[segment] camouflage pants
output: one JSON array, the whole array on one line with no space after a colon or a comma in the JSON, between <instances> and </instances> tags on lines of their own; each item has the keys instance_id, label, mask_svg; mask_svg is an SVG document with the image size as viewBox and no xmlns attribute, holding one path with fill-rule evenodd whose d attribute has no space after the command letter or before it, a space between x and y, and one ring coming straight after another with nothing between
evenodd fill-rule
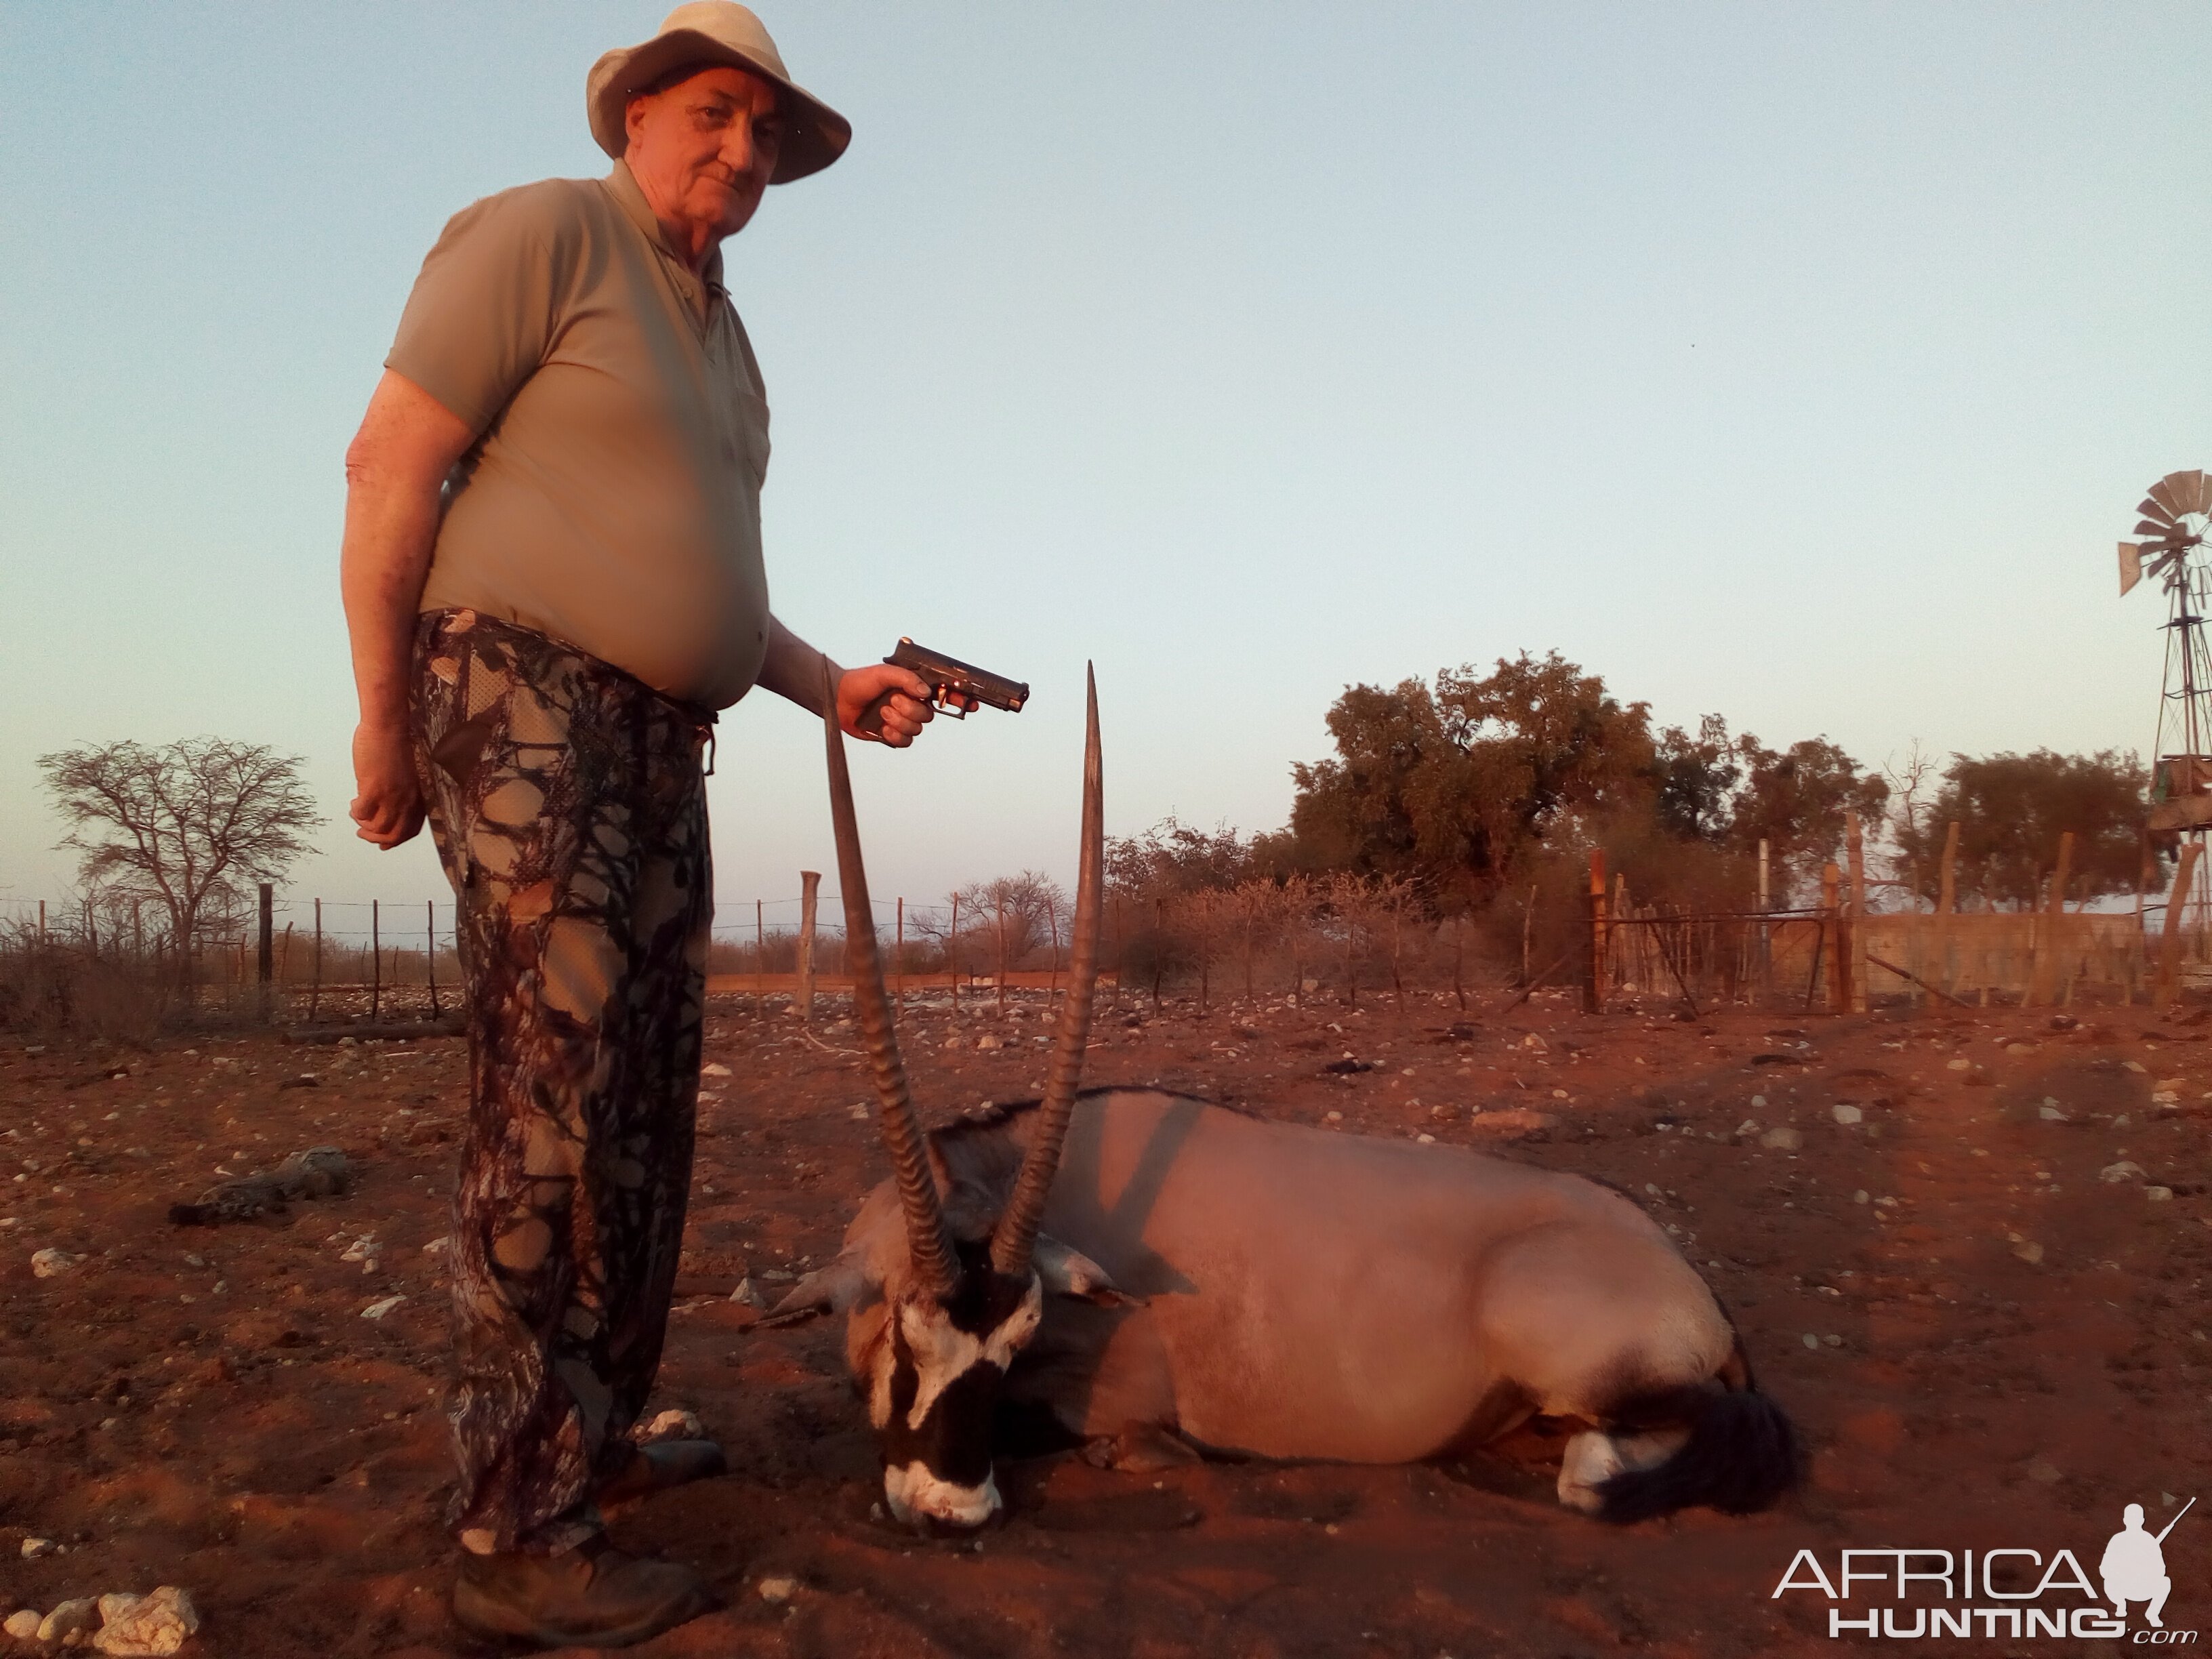
<instances>
[{"instance_id":1,"label":"camouflage pants","mask_svg":"<svg viewBox=\"0 0 2212 1659\"><path fill-rule=\"evenodd\" d=\"M711 890L700 716L606 664L541 635L464 610L422 615L415 636L414 718L416 763L440 856L457 896L470 1038L470 1114L454 1205L451 1264L457 1379L448 1407L460 1478L447 1520L464 1547L476 1552L565 1550L599 1529L592 1491L629 1455L625 1436L647 1401L660 1356L682 1238L692 1163Z\"/></svg>"}]
</instances>

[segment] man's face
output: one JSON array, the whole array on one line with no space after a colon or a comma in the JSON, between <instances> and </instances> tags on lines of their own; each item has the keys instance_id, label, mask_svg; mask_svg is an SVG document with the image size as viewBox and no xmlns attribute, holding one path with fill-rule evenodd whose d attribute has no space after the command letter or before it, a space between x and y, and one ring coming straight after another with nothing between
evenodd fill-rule
<instances>
[{"instance_id":1,"label":"man's face","mask_svg":"<svg viewBox=\"0 0 2212 1659\"><path fill-rule=\"evenodd\" d=\"M734 67L714 66L629 101L626 108L627 163L657 212L696 225L715 240L737 233L750 221L776 165L783 131L774 86L760 78Z\"/></svg>"}]
</instances>

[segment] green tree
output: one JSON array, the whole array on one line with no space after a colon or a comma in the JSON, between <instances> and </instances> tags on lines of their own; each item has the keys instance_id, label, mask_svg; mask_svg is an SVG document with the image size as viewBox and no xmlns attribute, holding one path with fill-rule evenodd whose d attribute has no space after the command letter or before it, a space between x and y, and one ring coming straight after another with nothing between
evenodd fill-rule
<instances>
[{"instance_id":1,"label":"green tree","mask_svg":"<svg viewBox=\"0 0 2212 1659\"><path fill-rule=\"evenodd\" d=\"M1703 715L1695 738L1679 726L1662 730L1656 753L1656 811L1660 826L1671 834L1689 841L1717 842L1723 839L1729 826L1735 791L1743 774L1742 756L1730 739L1724 718L1716 714Z\"/></svg>"},{"instance_id":2,"label":"green tree","mask_svg":"<svg viewBox=\"0 0 2212 1659\"><path fill-rule=\"evenodd\" d=\"M1899 825L1896 838L1918 877L1923 897L1934 898L1940 878L1940 856L1948 823L1960 823L1957 878L1960 891L1976 893L1990 907L2028 908L2040 901L2044 879L2054 870L2061 834L2075 834L2069 901L2132 890L2141 877L2147 774L2135 754L2107 750L2087 755L2063 755L2049 750L1976 757L1954 754L1935 800L1911 826Z\"/></svg>"},{"instance_id":3,"label":"green tree","mask_svg":"<svg viewBox=\"0 0 2212 1659\"><path fill-rule=\"evenodd\" d=\"M1802 740L1781 751L1771 750L1748 732L1737 740L1736 750L1745 775L1729 811L1728 836L1742 853L1755 854L1759 840L1766 840L1781 896L1809 887L1823 863L1839 858L1845 836L1845 812L1857 811L1868 834L1878 832L1889 793L1888 781L1863 767L1838 745L1822 737Z\"/></svg>"},{"instance_id":4,"label":"green tree","mask_svg":"<svg viewBox=\"0 0 2212 1659\"><path fill-rule=\"evenodd\" d=\"M1487 675L1469 665L1439 672L1432 686L1412 678L1389 690L1364 684L1348 688L1327 717L1337 757L1292 768L1291 860L1300 868L1423 878L1434 889L1493 888L1534 846L1651 794L1656 754L1645 703L1623 703L1607 691L1601 679L1553 653L1499 660Z\"/></svg>"}]
</instances>

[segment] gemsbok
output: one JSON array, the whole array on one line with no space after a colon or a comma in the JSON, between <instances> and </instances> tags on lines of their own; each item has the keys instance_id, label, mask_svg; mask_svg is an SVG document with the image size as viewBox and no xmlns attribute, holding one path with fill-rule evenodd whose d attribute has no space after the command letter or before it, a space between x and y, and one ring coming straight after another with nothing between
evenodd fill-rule
<instances>
[{"instance_id":1,"label":"gemsbok","mask_svg":"<svg viewBox=\"0 0 2212 1659\"><path fill-rule=\"evenodd\" d=\"M925 1134L909 1098L877 950L842 738L826 717L830 792L854 995L894 1175L862 1204L836 1261L801 1279L765 1322L780 1327L830 1311L847 1316L847 1358L880 1443L888 1506L902 1522L959 1528L983 1525L1002 1508L993 1472L994 1431L1044 1428L1118 1466L1142 1469L1211 1454L1389 1464L1457 1455L1501 1438L1537 1414L1571 1427L1556 1487L1563 1504L1623 1522L1700 1504L1734 1514L1763 1508L1791 1486L1799 1470L1796 1436L1779 1407L1756 1389L1739 1335L1701 1278L1642 1209L1603 1185L1458 1148L1356 1136L1278 1122L1154 1088L1078 1089L1094 1006L1103 873L1102 776L1095 678L1089 687L1079 875L1070 973L1042 1101L1001 1107Z\"/></svg>"}]
</instances>

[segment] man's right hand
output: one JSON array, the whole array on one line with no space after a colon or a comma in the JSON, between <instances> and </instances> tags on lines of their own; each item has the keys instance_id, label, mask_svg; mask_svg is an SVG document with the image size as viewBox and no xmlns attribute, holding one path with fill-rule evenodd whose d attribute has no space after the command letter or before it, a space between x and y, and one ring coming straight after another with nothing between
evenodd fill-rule
<instances>
[{"instance_id":1,"label":"man's right hand","mask_svg":"<svg viewBox=\"0 0 2212 1659\"><path fill-rule=\"evenodd\" d=\"M351 746L358 793L349 807L360 838L388 851L417 835L424 822L425 811L407 732L364 723L357 725Z\"/></svg>"}]
</instances>

